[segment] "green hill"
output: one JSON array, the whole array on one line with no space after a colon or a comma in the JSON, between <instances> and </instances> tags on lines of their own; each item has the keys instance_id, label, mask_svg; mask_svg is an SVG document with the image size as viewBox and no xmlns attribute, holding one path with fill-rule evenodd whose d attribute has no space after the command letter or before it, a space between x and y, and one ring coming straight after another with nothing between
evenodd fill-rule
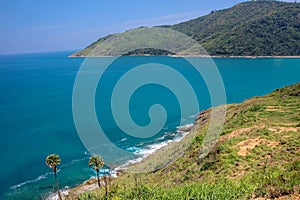
<instances>
[{"instance_id":1,"label":"green hill","mask_svg":"<svg viewBox=\"0 0 300 200\"><path fill-rule=\"evenodd\" d=\"M212 55L258 55L263 56L267 55L271 56L276 55L280 56L289 55L300 55L300 4L296 3L289 3L274 1L253 1L238 4L228 9L213 12L208 15L172 26L170 28L184 33L192 37L196 40Z\"/></svg>"},{"instance_id":2,"label":"green hill","mask_svg":"<svg viewBox=\"0 0 300 200\"><path fill-rule=\"evenodd\" d=\"M275 1L259 0L240 3L228 9L213 11L208 15L170 26L159 26L161 27L179 31L189 36L199 42L206 50L210 55L223 56L300 56L300 4ZM75 53L71 56L89 56L89 54L98 44L102 50L100 54L92 54L98 56L111 55L110 49L117 43L107 43L114 35L110 35L100 39L83 50ZM150 49L139 50L141 49L127 53L130 54L146 54L161 55L168 54L168 52ZM136 36L135 40L151 40L148 38L139 38L142 36ZM106 45L104 51L101 45L106 40ZM117 35L128 34L128 30L124 33L116 34Z\"/></svg>"},{"instance_id":3,"label":"green hill","mask_svg":"<svg viewBox=\"0 0 300 200\"><path fill-rule=\"evenodd\" d=\"M211 109L201 112L196 118L195 124L191 132L181 141L173 144L178 147L185 144L189 145L185 153L172 163L164 168L151 173L134 174L124 172L116 179L109 183L109 190L108 194L110 199L125 199L168 199L172 200L189 199L270 199L278 198L283 200L288 199L299 200L300 184L300 83L273 91L270 95L259 97L254 97L239 104L224 105L227 109L226 120L220 137L216 145L208 155L201 157L201 152L206 148L203 143L210 115ZM105 199L105 190L102 188L80 194L83 187L90 188L93 180L70 191L68 198L73 199ZM148 165L159 164L158 160L165 159L164 155L177 150L168 145L150 156L134 167L146 168Z\"/></svg>"}]
</instances>

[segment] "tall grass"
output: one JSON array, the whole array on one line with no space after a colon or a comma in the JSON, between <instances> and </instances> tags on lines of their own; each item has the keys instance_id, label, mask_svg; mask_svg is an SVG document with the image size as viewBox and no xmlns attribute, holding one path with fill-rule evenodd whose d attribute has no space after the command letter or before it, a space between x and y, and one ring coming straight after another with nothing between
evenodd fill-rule
<instances>
[{"instance_id":1,"label":"tall grass","mask_svg":"<svg viewBox=\"0 0 300 200\"><path fill-rule=\"evenodd\" d=\"M252 173L246 175L240 179L231 179L224 177L219 178L215 180L203 182L198 182L186 184L181 184L174 187L166 188L157 184L141 184L136 187L119 187L118 185L114 185L109 192L108 199L119 200L137 199L142 200L154 200L158 199L167 200L181 200L189 199L214 200L224 199L228 200L233 199L248 199L254 196L262 196L270 198L275 198L279 196L292 193L300 189L294 186L300 185L300 161L299 160L287 164L285 169L280 169L275 167L267 168L267 166L263 166L260 172ZM106 199L104 192L104 190L97 190L99 191L89 192L78 196L78 199L82 200L99 199Z\"/></svg>"}]
</instances>

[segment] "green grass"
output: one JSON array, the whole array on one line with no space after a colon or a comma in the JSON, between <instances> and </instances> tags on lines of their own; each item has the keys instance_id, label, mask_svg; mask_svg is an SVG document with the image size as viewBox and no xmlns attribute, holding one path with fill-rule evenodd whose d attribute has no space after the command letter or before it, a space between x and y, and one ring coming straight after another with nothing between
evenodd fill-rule
<instances>
[{"instance_id":1,"label":"green grass","mask_svg":"<svg viewBox=\"0 0 300 200\"><path fill-rule=\"evenodd\" d=\"M185 199L217 199L215 200L224 199L248 199L253 196L263 196L271 198L274 198L284 194L290 194L293 190L294 187L300 184L300 180L299 176L300 166L299 161L288 164L289 165L285 166L285 170L275 167L264 169L265 165L260 169L261 173L260 174L254 173L250 173L238 180L232 180L222 176L222 181L215 181L211 182L201 181L193 183L182 184L180 185L168 188L161 187L160 185L140 183L137 187L121 187L118 185L114 185L111 189L110 194L108 198L113 199L137 199L144 200L167 199L171 200L176 199L176 200ZM78 199L82 200L93 199L106 199L103 195L103 191L99 190L99 191L88 192L78 196Z\"/></svg>"}]
</instances>

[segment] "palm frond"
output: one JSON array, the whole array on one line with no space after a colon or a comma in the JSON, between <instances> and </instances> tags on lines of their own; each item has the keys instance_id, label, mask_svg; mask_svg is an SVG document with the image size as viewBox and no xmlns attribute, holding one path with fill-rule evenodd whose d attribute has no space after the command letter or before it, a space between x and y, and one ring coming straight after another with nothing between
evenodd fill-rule
<instances>
[{"instance_id":1,"label":"palm frond","mask_svg":"<svg viewBox=\"0 0 300 200\"><path fill-rule=\"evenodd\" d=\"M95 171L97 169L98 169L102 168L104 165L104 161L102 157L98 155L92 155L94 156L90 157L88 164L90 167L93 166L94 166Z\"/></svg>"},{"instance_id":2,"label":"palm frond","mask_svg":"<svg viewBox=\"0 0 300 200\"><path fill-rule=\"evenodd\" d=\"M60 165L61 161L60 157L58 156L60 155L55 154L51 154L47 156L46 159L46 165L50 167L50 168L54 168L55 166Z\"/></svg>"}]
</instances>

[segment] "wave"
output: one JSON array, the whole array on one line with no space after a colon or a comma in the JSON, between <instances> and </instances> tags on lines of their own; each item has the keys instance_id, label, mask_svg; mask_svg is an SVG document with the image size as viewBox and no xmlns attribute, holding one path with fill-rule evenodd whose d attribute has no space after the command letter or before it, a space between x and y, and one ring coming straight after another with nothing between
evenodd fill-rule
<instances>
[{"instance_id":1,"label":"wave","mask_svg":"<svg viewBox=\"0 0 300 200\"><path fill-rule=\"evenodd\" d=\"M144 159L158 150L168 145L169 143L174 142L179 142L189 133L191 129L194 124L192 123L188 123L190 124L184 124L186 125L175 127L178 129L174 132L165 132L165 134L161 137L157 138L154 143L146 145L144 148L137 147L135 146L126 148L126 150L127 150L134 153L139 158L128 160L125 164L121 166L116 168L115 170L117 170L125 168L130 165L135 164L142 161ZM173 139L165 139L169 137Z\"/></svg>"},{"instance_id":2,"label":"wave","mask_svg":"<svg viewBox=\"0 0 300 200\"><path fill-rule=\"evenodd\" d=\"M53 172L48 172L43 175L41 175L36 178L35 179L26 181L16 185L10 187L10 189L14 190L19 188L27 184L36 182L40 180L45 179L48 175L52 173Z\"/></svg>"},{"instance_id":3,"label":"wave","mask_svg":"<svg viewBox=\"0 0 300 200\"><path fill-rule=\"evenodd\" d=\"M190 128L195 124L191 123L190 123L180 126L175 127L177 128L177 131L181 129L182 128Z\"/></svg>"},{"instance_id":4,"label":"wave","mask_svg":"<svg viewBox=\"0 0 300 200\"><path fill-rule=\"evenodd\" d=\"M172 140L168 140L163 142L152 144L147 146L147 148L140 150L141 151L134 153L137 155L141 155L142 157L146 157L158 150L167 145L171 142L172 142Z\"/></svg>"},{"instance_id":5,"label":"wave","mask_svg":"<svg viewBox=\"0 0 300 200\"><path fill-rule=\"evenodd\" d=\"M56 172L59 172L59 170L74 164L81 161L88 159L87 157L83 157L83 158L72 160L68 163L63 165L61 165L60 169ZM53 175L53 172L52 173Z\"/></svg>"},{"instance_id":6,"label":"wave","mask_svg":"<svg viewBox=\"0 0 300 200\"><path fill-rule=\"evenodd\" d=\"M59 200L59 197L57 193L50 193L46 198L46 200ZM59 191L64 195L68 195L69 191L69 187L66 186L66 189L62 190Z\"/></svg>"},{"instance_id":7,"label":"wave","mask_svg":"<svg viewBox=\"0 0 300 200\"><path fill-rule=\"evenodd\" d=\"M47 178L48 176L52 176L54 173L51 171L41 175L34 179L25 181L16 185L14 185L8 188L12 189L10 190L15 190L20 188L28 184L34 183ZM79 158L81 159L77 159L73 160L66 164L62 165L61 165L60 169L57 170L57 173L59 173L62 169L74 164L74 163L87 159L85 158Z\"/></svg>"},{"instance_id":8,"label":"wave","mask_svg":"<svg viewBox=\"0 0 300 200\"><path fill-rule=\"evenodd\" d=\"M85 151L84 154L84 155L91 156L92 155L89 151Z\"/></svg>"},{"instance_id":9,"label":"wave","mask_svg":"<svg viewBox=\"0 0 300 200\"><path fill-rule=\"evenodd\" d=\"M176 136L176 132L164 132L164 135L163 136L158 138L155 140L157 143L161 141L164 141L168 138L174 138Z\"/></svg>"},{"instance_id":10,"label":"wave","mask_svg":"<svg viewBox=\"0 0 300 200\"><path fill-rule=\"evenodd\" d=\"M195 119L195 117L199 114L193 114L188 117L191 118Z\"/></svg>"},{"instance_id":11,"label":"wave","mask_svg":"<svg viewBox=\"0 0 300 200\"><path fill-rule=\"evenodd\" d=\"M130 147L126 148L126 150L133 153L137 153L141 151L143 149L135 146L132 147Z\"/></svg>"}]
</instances>

